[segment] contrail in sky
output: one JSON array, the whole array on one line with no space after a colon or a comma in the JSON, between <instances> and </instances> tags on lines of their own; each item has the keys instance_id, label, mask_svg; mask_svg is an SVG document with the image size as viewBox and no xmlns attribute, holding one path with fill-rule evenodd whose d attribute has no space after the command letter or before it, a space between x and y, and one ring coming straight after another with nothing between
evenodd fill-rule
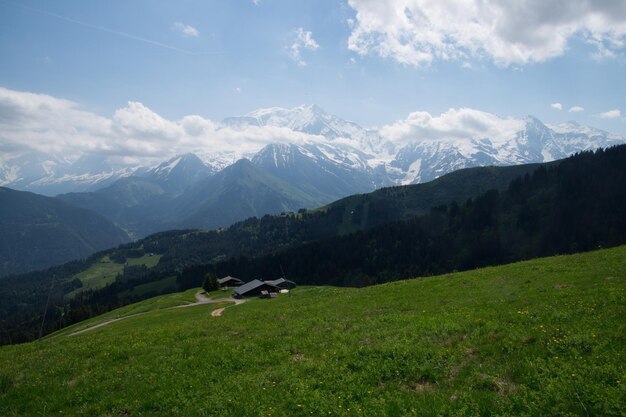
<instances>
[{"instance_id":1,"label":"contrail in sky","mask_svg":"<svg viewBox=\"0 0 626 417\"><path fill-rule=\"evenodd\" d=\"M64 16L51 12L23 5L12 3L14 2L2 1L16 7L52 17L61 20L89 28L101 31L122 37L145 43L159 47L194 56L198 56L209 55L209 53L200 53L180 48L149 39L144 38L128 33L111 29L109 28L84 22Z\"/></svg>"}]
</instances>

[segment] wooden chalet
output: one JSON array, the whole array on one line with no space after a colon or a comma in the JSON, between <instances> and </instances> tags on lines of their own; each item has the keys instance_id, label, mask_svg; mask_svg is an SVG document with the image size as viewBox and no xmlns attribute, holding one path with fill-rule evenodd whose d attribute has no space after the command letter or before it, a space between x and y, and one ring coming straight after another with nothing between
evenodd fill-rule
<instances>
[{"instance_id":1,"label":"wooden chalet","mask_svg":"<svg viewBox=\"0 0 626 417\"><path fill-rule=\"evenodd\" d=\"M279 288L280 289L292 289L296 287L296 283L294 282L281 277L281 278L274 280L272 280L264 281Z\"/></svg>"},{"instance_id":2,"label":"wooden chalet","mask_svg":"<svg viewBox=\"0 0 626 417\"><path fill-rule=\"evenodd\" d=\"M220 288L234 287L238 287L244 284L245 283L241 280L237 278L231 276L227 276L222 278L217 279L218 284Z\"/></svg>"},{"instance_id":3,"label":"wooden chalet","mask_svg":"<svg viewBox=\"0 0 626 417\"><path fill-rule=\"evenodd\" d=\"M260 295L263 291L267 291L269 293L277 293L280 289L276 286L267 282L256 279L242 285L234 290L232 296L235 298L239 298L255 296Z\"/></svg>"}]
</instances>

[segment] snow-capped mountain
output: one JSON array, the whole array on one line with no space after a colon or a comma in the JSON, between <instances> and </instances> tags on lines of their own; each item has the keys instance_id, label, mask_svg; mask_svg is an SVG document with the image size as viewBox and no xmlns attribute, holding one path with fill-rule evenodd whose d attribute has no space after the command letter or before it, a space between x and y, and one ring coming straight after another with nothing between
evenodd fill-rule
<instances>
[{"instance_id":1,"label":"snow-capped mountain","mask_svg":"<svg viewBox=\"0 0 626 417\"><path fill-rule=\"evenodd\" d=\"M6 155L0 159L0 185L23 191L29 191L49 196L69 192L89 191L101 188L111 184L119 179L133 175L140 171L142 167L134 166L112 166L108 164L104 155L85 155L77 160L71 161L38 152L29 152L24 154L12 155Z\"/></svg>"},{"instance_id":2,"label":"snow-capped mountain","mask_svg":"<svg viewBox=\"0 0 626 417\"><path fill-rule=\"evenodd\" d=\"M227 126L241 129L250 126L268 126L286 128L294 131L323 137L329 141L333 142L337 139L350 146L367 151L377 152L380 145L380 137L376 131L365 129L354 122L350 122L328 113L316 105L302 105L291 109L276 107L256 110L244 116L225 118L222 123Z\"/></svg>"},{"instance_id":3,"label":"snow-capped mountain","mask_svg":"<svg viewBox=\"0 0 626 417\"><path fill-rule=\"evenodd\" d=\"M173 195L179 194L202 179L206 178L215 173L212 169L201 161L199 157L194 154L189 153L182 155L178 155L139 175L140 176L154 181L162 187L167 192Z\"/></svg>"},{"instance_id":4,"label":"snow-capped mountain","mask_svg":"<svg viewBox=\"0 0 626 417\"><path fill-rule=\"evenodd\" d=\"M445 174L459 169L477 166L500 165L513 165L546 162L564 158L576 152L609 147L626 142L626 138L595 129L581 126L572 122L556 126L547 126L536 118L530 116L524 119L523 128L505 140L493 140L489 138L474 138L434 141L423 141L417 140L400 148L392 160L386 164L392 182L403 184L426 182Z\"/></svg>"},{"instance_id":5,"label":"snow-capped mountain","mask_svg":"<svg viewBox=\"0 0 626 417\"><path fill-rule=\"evenodd\" d=\"M19 155L0 155L0 185L50 195L68 192L90 191L103 188L122 178L141 177L157 182L166 192L176 193L246 157L264 169L320 196L319 205L352 193L369 191L382 186L425 182L460 168L489 165L509 165L550 161L566 157L572 153L626 142L626 138L571 122L558 125L547 125L532 116L516 122L516 129L502 138L476 135L432 138L424 138L417 133L399 140L390 139L383 130L370 130L330 114L315 105L304 105L289 109L275 107L257 110L242 116L225 118L219 127L240 133L247 145L243 150L237 144L197 154L176 155L162 163L150 166L110 164L105 155L86 155L74 162L35 152ZM290 143L288 137L276 143L265 137L254 137L249 135L263 135L268 127L280 128L282 132L297 132Z\"/></svg>"},{"instance_id":6,"label":"snow-capped mountain","mask_svg":"<svg viewBox=\"0 0 626 417\"><path fill-rule=\"evenodd\" d=\"M224 123L241 129L249 125L283 127L308 134L325 136L325 142L313 141L297 145L298 152L316 163L343 167L346 175L368 178L371 189L386 185L419 183L428 181L455 170L475 166L516 164L546 162L564 158L576 152L610 146L626 142L626 138L595 129L579 125L573 122L554 126L546 125L536 118L529 116L520 122L521 129L506 138L469 137L435 140L425 140L418 136L400 144L384 138L379 132L365 129L356 124L328 114L317 106L309 105L291 109L277 108L260 109L244 116L225 119ZM293 156L294 148L287 146L274 146L265 148L259 153L264 155L264 167L268 168L273 159L276 168L283 167ZM255 157L253 161L262 159Z\"/></svg>"},{"instance_id":7,"label":"snow-capped mountain","mask_svg":"<svg viewBox=\"0 0 626 417\"><path fill-rule=\"evenodd\" d=\"M371 191L384 183L384 179L377 177L376 172L369 168L364 162L367 155L356 153L343 152L342 149L316 144L297 145L293 144L275 144L266 146L252 158L252 163L262 168L275 176L291 183L315 197L319 205L328 203L341 197L356 193Z\"/></svg>"}]
</instances>

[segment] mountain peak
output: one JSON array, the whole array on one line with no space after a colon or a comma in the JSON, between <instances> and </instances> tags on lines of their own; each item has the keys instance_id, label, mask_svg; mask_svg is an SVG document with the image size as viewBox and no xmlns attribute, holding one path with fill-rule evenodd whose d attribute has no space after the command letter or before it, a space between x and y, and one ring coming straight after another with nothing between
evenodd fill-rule
<instances>
[{"instance_id":1,"label":"mountain peak","mask_svg":"<svg viewBox=\"0 0 626 417\"><path fill-rule=\"evenodd\" d=\"M322 108L315 104L302 104L292 108L276 107L260 108L248 113L244 117L249 117L258 119L262 119L278 115L290 115L297 114L308 113L316 115L328 115Z\"/></svg>"},{"instance_id":2,"label":"mountain peak","mask_svg":"<svg viewBox=\"0 0 626 417\"><path fill-rule=\"evenodd\" d=\"M193 153L185 153L174 157L160 164L156 167L148 171L146 175L147 177L157 181L161 186L170 191L179 191L200 180L210 175L211 171L202 161L198 156Z\"/></svg>"}]
</instances>

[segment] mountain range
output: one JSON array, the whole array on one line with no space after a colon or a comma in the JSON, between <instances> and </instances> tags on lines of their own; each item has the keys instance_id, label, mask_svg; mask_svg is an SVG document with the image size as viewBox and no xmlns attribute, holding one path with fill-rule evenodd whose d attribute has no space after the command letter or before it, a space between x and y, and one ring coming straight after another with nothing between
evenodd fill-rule
<instances>
[{"instance_id":1,"label":"mountain range","mask_svg":"<svg viewBox=\"0 0 626 417\"><path fill-rule=\"evenodd\" d=\"M138 164L111 164L106 155L87 154L75 161L68 161L62 157L36 152L0 157L0 186L50 195L72 192L95 191L126 177L141 177L164 180L173 188L180 189L181 182L185 185L218 172L242 158L246 158L263 167L279 171L306 158L306 163L317 165L320 169L334 172L343 178L349 174L356 177L356 184L345 184L351 193L359 192L358 187L365 186L368 191L381 186L425 182L457 169L474 166L499 165L546 162L566 157L576 152L610 146L626 142L626 138L572 122L558 125L547 125L531 116L517 122L518 127L503 138L465 136L459 137L454 132L437 140L430 140L418 132L401 140L393 140L380 129L367 129L328 113L315 105L303 105L291 109L277 108L260 109L243 116L225 118L220 126L242 131L251 127L269 127L285 129L302 134L298 139L286 140L276 143L260 138L253 138L254 145L245 149L216 149L210 153L197 154L203 167L198 160L179 155L161 163L150 166ZM344 191L338 190L332 194L332 199Z\"/></svg>"},{"instance_id":2,"label":"mountain range","mask_svg":"<svg viewBox=\"0 0 626 417\"><path fill-rule=\"evenodd\" d=\"M426 140L417 133L401 140L392 140L381 130L366 129L354 123L329 114L314 104L287 109L279 108L260 109L244 116L225 118L222 127L243 132L256 127L276 128L299 134L297 140L272 143L255 137L256 148L238 149L220 149L211 154L180 154L153 166L134 165L111 166L103 155L87 155L71 163L49 155L35 154L2 160L0 164L0 185L50 195L60 193L59 198L67 203L92 210L111 220L136 239L158 231L180 228L220 228L249 217L315 208L349 195L368 192L382 187L426 182L458 169L479 166L498 166L545 162L563 158L577 152L624 143L626 138L573 123L550 126L531 116L515 123L517 128L503 137L459 137L453 133L437 140Z\"/></svg>"}]
</instances>

